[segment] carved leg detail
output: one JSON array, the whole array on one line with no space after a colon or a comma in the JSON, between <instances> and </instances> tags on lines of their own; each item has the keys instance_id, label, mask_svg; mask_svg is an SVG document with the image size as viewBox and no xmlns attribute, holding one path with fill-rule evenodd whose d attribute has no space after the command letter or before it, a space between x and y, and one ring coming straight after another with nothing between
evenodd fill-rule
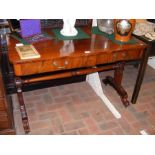
<instances>
[{"instance_id":1,"label":"carved leg detail","mask_svg":"<svg viewBox=\"0 0 155 155\"><path fill-rule=\"evenodd\" d=\"M112 86L117 92L120 96L121 98L121 100L125 107L127 107L129 104L127 92L125 90L121 85L122 77L123 75L124 63L119 63L115 70L114 77L114 78L110 76L107 76L103 81L103 82L106 86L108 84Z\"/></svg>"},{"instance_id":2,"label":"carved leg detail","mask_svg":"<svg viewBox=\"0 0 155 155\"><path fill-rule=\"evenodd\" d=\"M23 125L25 132L26 133L30 132L29 124L26 110L23 97L22 88L22 82L20 78L18 77L16 77L15 81L16 85L18 98L19 102L20 108L22 119Z\"/></svg>"}]
</instances>

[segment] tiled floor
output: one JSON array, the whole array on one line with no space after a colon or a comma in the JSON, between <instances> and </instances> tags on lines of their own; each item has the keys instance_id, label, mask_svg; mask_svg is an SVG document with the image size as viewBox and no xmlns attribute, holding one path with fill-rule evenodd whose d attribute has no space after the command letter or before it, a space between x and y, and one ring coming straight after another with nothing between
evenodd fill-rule
<instances>
[{"instance_id":1,"label":"tiled floor","mask_svg":"<svg viewBox=\"0 0 155 155\"><path fill-rule=\"evenodd\" d=\"M121 114L123 116L119 119L116 119L101 100L94 92L90 86L85 82L76 83L47 88L33 91L25 92L24 95L25 102L29 119L30 127L31 130L30 135L43 134L57 135L61 134L66 135L85 135L89 134L91 135L95 134L112 135L110 134L119 135L127 135L140 134L140 130L145 130L149 134L155 134L155 70L148 66L146 72L144 80L139 96L136 106L131 104L128 108L125 108L121 102L119 97L115 91L109 86L103 85L104 92L109 99ZM130 100L136 78L137 73L137 69L132 66L127 66L124 73L123 84L127 91ZM18 134L24 134L21 119L18 103L16 95L13 95L14 113L16 132ZM111 74L114 72L109 71L100 73L100 78L103 79L107 75Z\"/></svg>"}]
</instances>

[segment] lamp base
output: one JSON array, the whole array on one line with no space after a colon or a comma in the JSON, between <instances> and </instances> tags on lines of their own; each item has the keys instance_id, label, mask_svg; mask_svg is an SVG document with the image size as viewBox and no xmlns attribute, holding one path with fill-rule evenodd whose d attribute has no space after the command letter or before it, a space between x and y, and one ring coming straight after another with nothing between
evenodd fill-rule
<instances>
[{"instance_id":1,"label":"lamp base","mask_svg":"<svg viewBox=\"0 0 155 155\"><path fill-rule=\"evenodd\" d=\"M63 29L59 32L64 36L76 36L78 33L78 31L74 28L73 28L68 31L67 29L67 31L64 29Z\"/></svg>"},{"instance_id":2,"label":"lamp base","mask_svg":"<svg viewBox=\"0 0 155 155\"><path fill-rule=\"evenodd\" d=\"M75 36L79 33L78 32L74 26L75 26L75 24L76 20L74 19L63 19L63 27L61 31L59 32L64 36Z\"/></svg>"}]
</instances>

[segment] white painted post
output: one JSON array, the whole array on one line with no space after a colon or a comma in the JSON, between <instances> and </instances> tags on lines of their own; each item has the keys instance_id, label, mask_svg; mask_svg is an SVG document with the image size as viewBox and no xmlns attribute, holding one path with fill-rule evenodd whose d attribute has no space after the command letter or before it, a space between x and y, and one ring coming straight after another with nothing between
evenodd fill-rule
<instances>
[{"instance_id":1,"label":"white painted post","mask_svg":"<svg viewBox=\"0 0 155 155\"><path fill-rule=\"evenodd\" d=\"M154 70L155 68L155 56L151 57L149 57L148 61L148 65L152 67Z\"/></svg>"},{"instance_id":2,"label":"white painted post","mask_svg":"<svg viewBox=\"0 0 155 155\"><path fill-rule=\"evenodd\" d=\"M148 134L145 130L141 130L140 133L143 135L148 135Z\"/></svg>"},{"instance_id":3,"label":"white painted post","mask_svg":"<svg viewBox=\"0 0 155 155\"><path fill-rule=\"evenodd\" d=\"M86 76L86 80L90 85L96 93L102 100L108 108L117 119L121 118L121 115L114 106L105 95L103 92L100 79L98 72L97 72L90 74Z\"/></svg>"}]
</instances>

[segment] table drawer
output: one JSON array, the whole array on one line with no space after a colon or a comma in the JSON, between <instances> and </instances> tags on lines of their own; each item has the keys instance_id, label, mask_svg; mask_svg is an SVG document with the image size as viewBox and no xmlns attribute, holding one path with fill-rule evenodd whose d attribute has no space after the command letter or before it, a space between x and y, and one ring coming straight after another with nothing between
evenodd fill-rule
<instances>
[{"instance_id":1,"label":"table drawer","mask_svg":"<svg viewBox=\"0 0 155 155\"><path fill-rule=\"evenodd\" d=\"M5 109L5 100L2 98L0 98L0 111L6 110Z\"/></svg>"},{"instance_id":2,"label":"table drawer","mask_svg":"<svg viewBox=\"0 0 155 155\"><path fill-rule=\"evenodd\" d=\"M68 69L70 65L71 61L70 63L69 59L65 58L63 59L56 59L45 61L42 63L42 67L41 65L39 71L40 73L44 72L47 72L61 70Z\"/></svg>"},{"instance_id":3,"label":"table drawer","mask_svg":"<svg viewBox=\"0 0 155 155\"><path fill-rule=\"evenodd\" d=\"M85 57L74 57L72 58L62 58L50 60L38 62L31 62L23 64L19 64L15 65L14 69L15 71L15 75L20 76L36 74L42 73L55 71L69 69L84 67L85 65Z\"/></svg>"},{"instance_id":4,"label":"table drawer","mask_svg":"<svg viewBox=\"0 0 155 155\"><path fill-rule=\"evenodd\" d=\"M142 54L142 51L138 49L136 50L121 51L117 51L110 53L105 53L93 54L85 56L73 57L63 57L55 59L48 60L36 62L31 62L19 64L14 65L15 75L20 76L30 75L42 73L55 71L68 69L72 69L76 68L94 66L98 64L112 63L113 62L125 60L135 60L140 58Z\"/></svg>"},{"instance_id":5,"label":"table drawer","mask_svg":"<svg viewBox=\"0 0 155 155\"><path fill-rule=\"evenodd\" d=\"M133 60L140 59L142 55L142 51L140 50L127 50L129 51L117 52L119 51L111 53L109 56L109 62L112 62L126 60Z\"/></svg>"},{"instance_id":6,"label":"table drawer","mask_svg":"<svg viewBox=\"0 0 155 155\"><path fill-rule=\"evenodd\" d=\"M84 64L84 58L82 57L77 57L73 58L68 58L54 59L49 61L45 61L41 67L40 68L39 72L42 72L40 73L45 72L56 71L61 70L70 69L82 67Z\"/></svg>"},{"instance_id":7,"label":"table drawer","mask_svg":"<svg viewBox=\"0 0 155 155\"><path fill-rule=\"evenodd\" d=\"M14 67L14 71L16 76L23 76L27 75L38 74L39 72L40 67L42 64L42 62L27 62L29 63L15 64Z\"/></svg>"}]
</instances>

